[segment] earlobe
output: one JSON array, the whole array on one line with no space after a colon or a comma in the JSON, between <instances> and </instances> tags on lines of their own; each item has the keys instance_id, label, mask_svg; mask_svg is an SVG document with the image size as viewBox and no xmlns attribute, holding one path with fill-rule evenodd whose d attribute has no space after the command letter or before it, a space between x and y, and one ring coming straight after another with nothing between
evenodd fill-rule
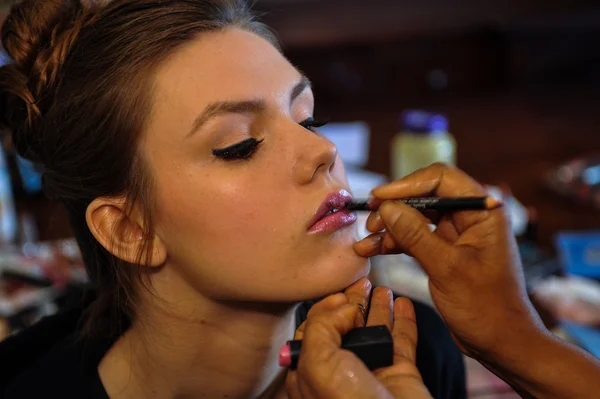
<instances>
[{"instance_id":1,"label":"earlobe","mask_svg":"<svg viewBox=\"0 0 600 399\"><path fill-rule=\"evenodd\" d=\"M150 256L146 259L142 258L142 261L145 266L154 267L162 266L166 263L167 257L167 253L166 248L159 236L155 234L152 240L148 244L147 250L150 251Z\"/></svg>"},{"instance_id":2,"label":"earlobe","mask_svg":"<svg viewBox=\"0 0 600 399\"><path fill-rule=\"evenodd\" d=\"M126 200L121 197L101 197L95 199L88 207L86 211L86 220L88 227L95 238L106 250L118 258L133 264L140 264L150 267L162 266L166 261L167 252L162 240L156 234L151 237L146 237L142 217L136 216L137 212L128 212Z\"/></svg>"}]
</instances>

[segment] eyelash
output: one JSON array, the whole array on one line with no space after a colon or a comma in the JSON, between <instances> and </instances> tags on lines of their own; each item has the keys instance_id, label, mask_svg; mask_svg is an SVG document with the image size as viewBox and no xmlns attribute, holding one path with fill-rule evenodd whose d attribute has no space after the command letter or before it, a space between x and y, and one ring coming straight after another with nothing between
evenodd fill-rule
<instances>
[{"instance_id":1,"label":"eyelash","mask_svg":"<svg viewBox=\"0 0 600 399\"><path fill-rule=\"evenodd\" d=\"M314 129L325 126L328 122L329 121L318 121L311 117L299 123L301 126L314 133L317 131Z\"/></svg>"},{"instance_id":2,"label":"eyelash","mask_svg":"<svg viewBox=\"0 0 600 399\"><path fill-rule=\"evenodd\" d=\"M265 139L258 140L254 138L249 138L247 139L228 147L221 149L213 149L212 152L213 156L227 161L238 160L246 160L251 158L256 152L259 146ZM315 133L315 129L326 125L328 121L318 121L311 117L299 123L299 125L312 132Z\"/></svg>"},{"instance_id":3,"label":"eyelash","mask_svg":"<svg viewBox=\"0 0 600 399\"><path fill-rule=\"evenodd\" d=\"M256 151L258 147L265 139L258 140L254 138L249 138L231 146L221 149L213 149L212 154L216 157L220 158L224 160L249 159L253 156Z\"/></svg>"}]
</instances>

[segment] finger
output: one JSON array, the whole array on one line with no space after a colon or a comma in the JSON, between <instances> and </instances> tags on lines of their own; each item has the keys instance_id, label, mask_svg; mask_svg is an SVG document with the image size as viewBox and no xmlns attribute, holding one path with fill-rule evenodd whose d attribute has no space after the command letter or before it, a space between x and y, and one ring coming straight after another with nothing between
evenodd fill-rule
<instances>
[{"instance_id":1,"label":"finger","mask_svg":"<svg viewBox=\"0 0 600 399\"><path fill-rule=\"evenodd\" d=\"M297 373L291 370L287 372L285 384L287 394L289 399L299 399L301 398L299 390Z\"/></svg>"},{"instance_id":2,"label":"finger","mask_svg":"<svg viewBox=\"0 0 600 399\"><path fill-rule=\"evenodd\" d=\"M483 187L470 177L460 170L450 166L438 163L425 168L418 170L403 178L376 188L372 191L373 196L382 200L388 200L413 197L426 196L460 197L463 196L484 196L488 194Z\"/></svg>"},{"instance_id":3,"label":"finger","mask_svg":"<svg viewBox=\"0 0 600 399\"><path fill-rule=\"evenodd\" d=\"M381 248L382 246L382 253L385 254L390 254L394 253L394 251L398 249L398 245L397 245L393 235L389 232L385 232L383 238Z\"/></svg>"},{"instance_id":4,"label":"finger","mask_svg":"<svg viewBox=\"0 0 600 399\"><path fill-rule=\"evenodd\" d=\"M440 212L433 210L423 210L422 215L428 220L430 224L436 224L441 220L442 216Z\"/></svg>"},{"instance_id":5,"label":"finger","mask_svg":"<svg viewBox=\"0 0 600 399\"><path fill-rule=\"evenodd\" d=\"M297 376L299 384L299 390L304 393L307 397L324 399L353 398L362 398L373 397L373 393L384 393L385 389L372 373L356 355L349 351L341 349L342 336L353 328L355 316L358 311L356 306L349 304L328 312L324 312L311 319L307 325L305 337L302 344L301 355L298 363Z\"/></svg>"},{"instance_id":6,"label":"finger","mask_svg":"<svg viewBox=\"0 0 600 399\"><path fill-rule=\"evenodd\" d=\"M368 209L372 210L373 211L377 211L382 203L384 201L380 199L372 196L371 197L368 202Z\"/></svg>"},{"instance_id":7,"label":"finger","mask_svg":"<svg viewBox=\"0 0 600 399\"><path fill-rule=\"evenodd\" d=\"M409 252L420 262L427 273L431 276L437 276L451 265L455 263L454 261L458 256L456 249L437 235L431 232L429 225L423 222L422 217L416 210L404 204L390 201L388 201L380 207L380 212L385 223L387 229L386 233L391 235L397 247ZM382 246L386 245L384 236L384 242Z\"/></svg>"},{"instance_id":8,"label":"finger","mask_svg":"<svg viewBox=\"0 0 600 399\"><path fill-rule=\"evenodd\" d=\"M302 355L306 354L318 357L324 356L326 351L336 350L340 349L342 341L342 336L354 328L354 322L358 308L353 304L349 303L329 311L323 312L308 320L302 345ZM306 356L301 356L301 359L306 358Z\"/></svg>"},{"instance_id":9,"label":"finger","mask_svg":"<svg viewBox=\"0 0 600 399\"><path fill-rule=\"evenodd\" d=\"M392 331L392 335L394 340L394 365L404 361L408 361L415 365L416 359L416 351L418 336L415 311L412 302L406 298L397 298L394 303L394 322Z\"/></svg>"},{"instance_id":10,"label":"finger","mask_svg":"<svg viewBox=\"0 0 600 399\"><path fill-rule=\"evenodd\" d=\"M304 334L308 321L324 313L330 312L345 305L349 305L348 298L344 293L338 293L326 297L312 306L307 315L307 319L303 322L295 332L294 339L301 340L304 338ZM299 399L303 397L313 397L306 391L310 391L310 387L306 387L305 384L299 384L297 372L290 370L286 377L286 390L290 399Z\"/></svg>"},{"instance_id":11,"label":"finger","mask_svg":"<svg viewBox=\"0 0 600 399\"><path fill-rule=\"evenodd\" d=\"M304 391L309 390L320 394L316 397L325 398L343 397L341 389L351 389L349 385L344 383L336 387L332 385L332 374L340 378L348 378L343 369L350 367L349 371L356 367L356 363L361 361L357 359L351 360L354 355L350 352L341 350L342 336L354 328L354 321L359 309L353 304L348 304L334 310L322 313L313 318L308 320L306 331L302 344L301 354L296 372L300 387ZM360 372L360 368L356 369Z\"/></svg>"},{"instance_id":12,"label":"finger","mask_svg":"<svg viewBox=\"0 0 600 399\"><path fill-rule=\"evenodd\" d=\"M386 227L385 226L378 212L371 212L368 217L366 223L366 229L370 232L374 232L372 233L378 232L384 229Z\"/></svg>"},{"instance_id":13,"label":"finger","mask_svg":"<svg viewBox=\"0 0 600 399\"><path fill-rule=\"evenodd\" d=\"M357 305L359 312L356 317L355 323L355 327L361 327L365 325L367 312L369 304L372 286L371 282L367 279L363 278L353 284L344 291L344 293L347 297L349 303Z\"/></svg>"},{"instance_id":14,"label":"finger","mask_svg":"<svg viewBox=\"0 0 600 399\"><path fill-rule=\"evenodd\" d=\"M373 257L378 255L399 254L405 253L410 256L412 256L409 252L404 250L396 245L393 240L390 243L390 234L386 232L373 234L354 244L355 251L359 256L366 257ZM383 242L386 236L388 236L386 246L384 249Z\"/></svg>"},{"instance_id":15,"label":"finger","mask_svg":"<svg viewBox=\"0 0 600 399\"><path fill-rule=\"evenodd\" d=\"M409 251L399 246L396 242L393 235L389 232L383 233L383 238L381 246L381 255L401 254L405 254L409 256L412 256Z\"/></svg>"},{"instance_id":16,"label":"finger","mask_svg":"<svg viewBox=\"0 0 600 399\"><path fill-rule=\"evenodd\" d=\"M368 315L367 326L378 326L385 325L389 330L391 332L393 328L393 293L388 287L376 287L373 291Z\"/></svg>"},{"instance_id":17,"label":"finger","mask_svg":"<svg viewBox=\"0 0 600 399\"><path fill-rule=\"evenodd\" d=\"M356 243L353 246L355 251L359 256L366 257L370 257L378 255L381 253L381 244L383 239L384 233L377 233L371 235Z\"/></svg>"},{"instance_id":18,"label":"finger","mask_svg":"<svg viewBox=\"0 0 600 399\"><path fill-rule=\"evenodd\" d=\"M435 233L436 234L445 240L450 243L454 243L458 240L459 236L458 232L452 221L452 217L449 215L444 215L437 226Z\"/></svg>"},{"instance_id":19,"label":"finger","mask_svg":"<svg viewBox=\"0 0 600 399\"><path fill-rule=\"evenodd\" d=\"M325 311L331 310L349 303L346 295L342 293L338 293L326 297L312 306L307 315L307 321L308 318ZM303 338L303 336L306 326L306 319L298 328L295 333L294 338L298 340Z\"/></svg>"},{"instance_id":20,"label":"finger","mask_svg":"<svg viewBox=\"0 0 600 399\"><path fill-rule=\"evenodd\" d=\"M385 229L385 225L383 221L379 212L373 212L369 214L366 223L366 227L369 232L375 233L380 232ZM422 220L430 224L436 224L441 220L441 215L436 211L431 210L427 210L422 213Z\"/></svg>"},{"instance_id":21,"label":"finger","mask_svg":"<svg viewBox=\"0 0 600 399\"><path fill-rule=\"evenodd\" d=\"M307 318L314 317L315 314L334 309L349 303L347 295L343 293L337 293L328 296L316 303L312 306L307 314Z\"/></svg>"}]
</instances>

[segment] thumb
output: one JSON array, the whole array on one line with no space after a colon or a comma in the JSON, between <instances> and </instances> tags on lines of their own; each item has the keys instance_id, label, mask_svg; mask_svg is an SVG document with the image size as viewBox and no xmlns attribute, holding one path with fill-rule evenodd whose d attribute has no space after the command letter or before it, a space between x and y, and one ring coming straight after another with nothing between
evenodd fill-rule
<instances>
[{"instance_id":1,"label":"thumb","mask_svg":"<svg viewBox=\"0 0 600 399\"><path fill-rule=\"evenodd\" d=\"M446 266L450 260L457 255L456 248L431 231L428 224L417 210L401 202L391 201L386 201L379 209L379 213L388 233L393 237L395 242L402 250L411 254L418 260L429 275L438 275L442 268Z\"/></svg>"},{"instance_id":2,"label":"thumb","mask_svg":"<svg viewBox=\"0 0 600 399\"><path fill-rule=\"evenodd\" d=\"M354 398L381 397L372 395L378 392L385 392L385 389L359 358L351 352L341 348L342 336L353 328L358 310L356 304L347 304L338 309L318 315L308 320L302 344L301 355L298 365L297 373L298 382L319 398L325 399L342 398Z\"/></svg>"}]
</instances>

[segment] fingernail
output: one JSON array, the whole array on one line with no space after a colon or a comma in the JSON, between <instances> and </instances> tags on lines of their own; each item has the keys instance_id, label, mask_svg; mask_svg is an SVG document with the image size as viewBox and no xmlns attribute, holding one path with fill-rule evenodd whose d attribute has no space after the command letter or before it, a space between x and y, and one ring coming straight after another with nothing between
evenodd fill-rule
<instances>
[{"instance_id":1,"label":"fingernail","mask_svg":"<svg viewBox=\"0 0 600 399\"><path fill-rule=\"evenodd\" d=\"M371 211L377 211L382 203L383 201L379 199L374 197L371 195L367 202L368 206Z\"/></svg>"},{"instance_id":2,"label":"fingernail","mask_svg":"<svg viewBox=\"0 0 600 399\"><path fill-rule=\"evenodd\" d=\"M367 238L369 242L369 244L375 247L377 247L381 246L381 245L383 238L381 235L375 235L377 236L372 236Z\"/></svg>"}]
</instances>

